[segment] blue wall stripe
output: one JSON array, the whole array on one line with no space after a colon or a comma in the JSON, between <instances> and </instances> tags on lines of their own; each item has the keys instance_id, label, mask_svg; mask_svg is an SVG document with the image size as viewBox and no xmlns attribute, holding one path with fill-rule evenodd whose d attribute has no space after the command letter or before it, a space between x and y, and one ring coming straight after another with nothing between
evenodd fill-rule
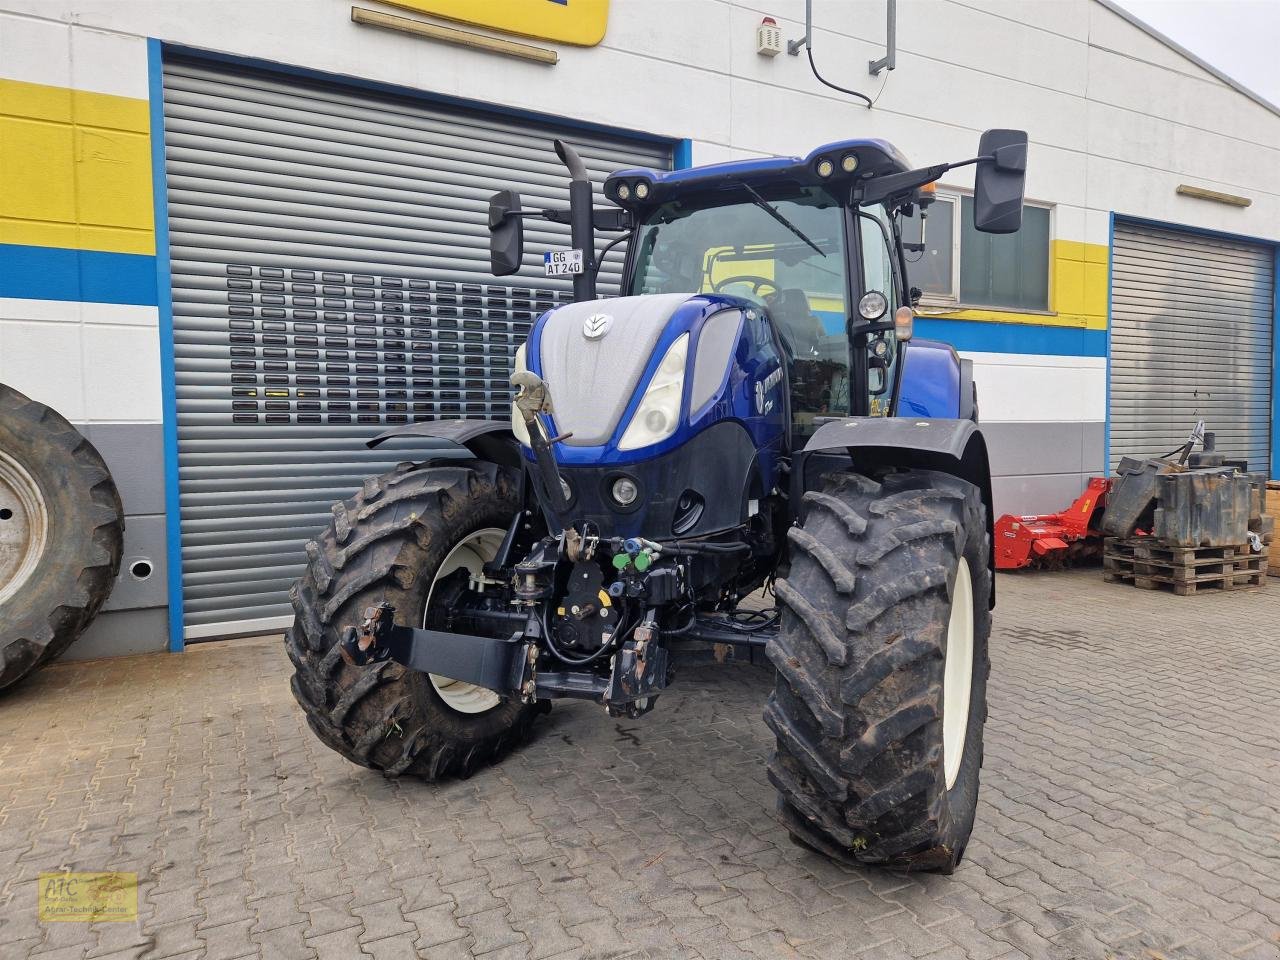
<instances>
[{"instance_id":1,"label":"blue wall stripe","mask_svg":"<svg viewBox=\"0 0 1280 960\"><path fill-rule=\"evenodd\" d=\"M1274 304L1273 313L1272 346L1271 454L1270 479L1280 479L1280 244L1274 248L1273 292Z\"/></svg>"},{"instance_id":2,"label":"blue wall stripe","mask_svg":"<svg viewBox=\"0 0 1280 960\"><path fill-rule=\"evenodd\" d=\"M949 343L959 351L1089 357L1105 357L1107 352L1107 331L1057 326L962 320L917 316L914 325L915 333L924 338L934 339Z\"/></svg>"},{"instance_id":3,"label":"blue wall stripe","mask_svg":"<svg viewBox=\"0 0 1280 960\"><path fill-rule=\"evenodd\" d=\"M68 301L84 301L121 304L156 305L155 256L8 244L0 244L0 297Z\"/></svg>"},{"instance_id":4,"label":"blue wall stripe","mask_svg":"<svg viewBox=\"0 0 1280 960\"><path fill-rule=\"evenodd\" d=\"M158 292L158 303L163 419L169 650L177 653L184 649L184 617L176 386L167 193L165 161L163 110L164 105L162 47L160 40L149 38L148 43L148 64L150 127L156 255L154 259L152 279Z\"/></svg>"},{"instance_id":5,"label":"blue wall stripe","mask_svg":"<svg viewBox=\"0 0 1280 960\"><path fill-rule=\"evenodd\" d=\"M1107 324L1105 394L1104 435L1103 465L1108 476L1110 472L1111 387L1112 367L1112 328L1113 316L1112 293L1112 274L1115 252L1115 214L1113 210L1109 214L1107 282Z\"/></svg>"}]
</instances>

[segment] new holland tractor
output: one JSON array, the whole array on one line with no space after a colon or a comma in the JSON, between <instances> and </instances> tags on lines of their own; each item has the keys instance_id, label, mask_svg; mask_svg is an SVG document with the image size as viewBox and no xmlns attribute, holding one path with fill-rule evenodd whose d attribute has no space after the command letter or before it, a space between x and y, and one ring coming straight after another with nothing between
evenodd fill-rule
<instances>
[{"instance_id":1,"label":"new holland tractor","mask_svg":"<svg viewBox=\"0 0 1280 960\"><path fill-rule=\"evenodd\" d=\"M915 169L886 141L863 139L828 144L801 158L758 159L676 171L623 170L603 184L609 207L595 208L586 168L571 146L555 144L572 180L569 207L526 211L513 190L494 195L489 212L493 274L514 274L524 262L522 222L532 216L570 225L573 250L545 253L546 271L573 275L575 301L541 314L514 360L512 421L460 420L411 423L374 438L420 437L430 456L368 480L307 548L308 568L291 593L297 618L285 641L296 670L292 688L317 736L344 757L389 775L464 776L505 754L556 698L591 700L615 717L638 717L655 708L683 658L719 645L762 648L776 674L764 717L777 739L767 771L779 794L780 815L795 841L834 858L948 872L959 862L973 826L981 760L993 586L990 477L970 367L946 344L912 338L916 292L907 281L908 256L924 244L903 242L904 217L929 204L931 184L953 167L975 165L974 227L992 233L1016 232L1021 222L1028 138L1022 131L990 130L972 160ZM627 243L621 297L596 298L596 229L614 230Z\"/></svg>"}]
</instances>

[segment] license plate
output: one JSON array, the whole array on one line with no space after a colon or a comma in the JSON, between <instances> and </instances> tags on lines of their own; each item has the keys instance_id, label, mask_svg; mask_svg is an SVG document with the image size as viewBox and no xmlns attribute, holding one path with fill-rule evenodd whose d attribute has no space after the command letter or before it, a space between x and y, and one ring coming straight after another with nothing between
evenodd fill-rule
<instances>
[{"instance_id":1,"label":"license plate","mask_svg":"<svg viewBox=\"0 0 1280 960\"><path fill-rule=\"evenodd\" d=\"M574 249L562 251L553 251L544 253L544 265L545 275L549 277L580 274L584 272L582 250Z\"/></svg>"}]
</instances>

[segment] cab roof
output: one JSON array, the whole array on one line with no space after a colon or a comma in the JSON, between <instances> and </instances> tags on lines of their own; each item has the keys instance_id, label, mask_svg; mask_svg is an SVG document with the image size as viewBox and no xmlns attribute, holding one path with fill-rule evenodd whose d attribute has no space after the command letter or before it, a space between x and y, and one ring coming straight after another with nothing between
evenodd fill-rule
<instances>
[{"instance_id":1,"label":"cab roof","mask_svg":"<svg viewBox=\"0 0 1280 960\"><path fill-rule=\"evenodd\" d=\"M603 187L606 197L626 209L639 211L674 200L700 199L710 204L734 202L738 194L749 197L747 186L765 196L774 198L798 192L809 187L837 188L870 177L902 172L911 169L908 159L889 142L878 139L852 139L819 146L804 157L771 157L728 162L671 171L661 171L645 168L627 169L610 174ZM844 168L849 157L855 161L851 172Z\"/></svg>"}]
</instances>

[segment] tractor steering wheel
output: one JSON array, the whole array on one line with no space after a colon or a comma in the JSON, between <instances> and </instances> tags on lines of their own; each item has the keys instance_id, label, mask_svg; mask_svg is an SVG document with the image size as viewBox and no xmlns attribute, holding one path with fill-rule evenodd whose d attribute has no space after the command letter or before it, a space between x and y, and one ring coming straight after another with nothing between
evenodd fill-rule
<instances>
[{"instance_id":1,"label":"tractor steering wheel","mask_svg":"<svg viewBox=\"0 0 1280 960\"><path fill-rule=\"evenodd\" d=\"M760 291L763 286L771 288L773 294L779 293L780 287L773 280L752 275L737 275L725 278L712 286L715 293L722 293L724 288L734 283L745 282L751 285L752 293L757 296L761 296Z\"/></svg>"}]
</instances>

